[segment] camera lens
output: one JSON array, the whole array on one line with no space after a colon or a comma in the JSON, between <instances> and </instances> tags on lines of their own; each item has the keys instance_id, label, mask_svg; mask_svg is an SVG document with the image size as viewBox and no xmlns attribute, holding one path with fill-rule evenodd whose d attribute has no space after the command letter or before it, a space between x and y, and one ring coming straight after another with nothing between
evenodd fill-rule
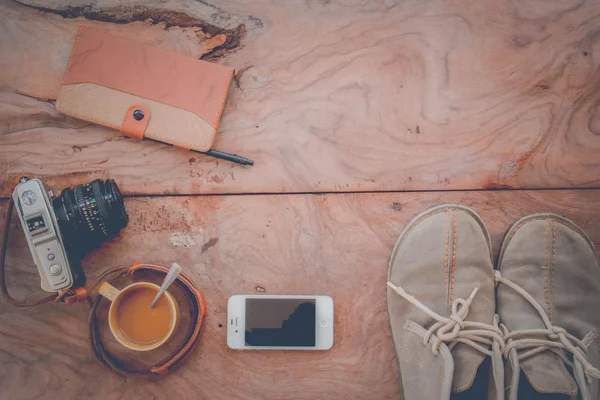
<instances>
[{"instance_id":1,"label":"camera lens","mask_svg":"<svg viewBox=\"0 0 600 400\"><path fill-rule=\"evenodd\" d=\"M60 196L53 200L53 206L64 241L68 251L85 251L99 246L101 242L117 234L121 229L127 225L129 218L122 196L116 184L113 179L103 181L98 179L86 184L64 189Z\"/></svg>"}]
</instances>

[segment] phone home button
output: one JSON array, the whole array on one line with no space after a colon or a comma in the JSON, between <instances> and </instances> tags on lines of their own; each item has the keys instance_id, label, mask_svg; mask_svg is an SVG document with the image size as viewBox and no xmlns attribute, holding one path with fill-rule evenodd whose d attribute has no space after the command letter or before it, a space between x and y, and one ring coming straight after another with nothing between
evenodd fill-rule
<instances>
[{"instance_id":1,"label":"phone home button","mask_svg":"<svg viewBox=\"0 0 600 400\"><path fill-rule=\"evenodd\" d=\"M329 323L327 319L321 319L320 321L320 325L321 327L325 327L328 326Z\"/></svg>"}]
</instances>

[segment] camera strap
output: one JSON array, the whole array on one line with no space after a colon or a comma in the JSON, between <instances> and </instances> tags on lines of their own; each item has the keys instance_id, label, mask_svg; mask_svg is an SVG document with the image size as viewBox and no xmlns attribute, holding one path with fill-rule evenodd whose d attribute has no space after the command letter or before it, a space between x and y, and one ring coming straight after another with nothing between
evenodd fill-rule
<instances>
[{"instance_id":1,"label":"camera strap","mask_svg":"<svg viewBox=\"0 0 600 400\"><path fill-rule=\"evenodd\" d=\"M114 267L105 271L94 281L86 287L78 287L65 290L58 294L49 296L33 301L20 301L12 297L8 292L5 277L5 265L11 219L14 206L13 202L9 200L8 213L3 233L2 247L0 253L0 292L10 305L18 307L31 307L54 301L69 304L74 304L87 300L91 307L88 321L90 342L93 351L98 360L104 365L121 374L151 377L157 377L165 375L176 368L187 359L197 345L205 324L207 309L203 293L188 276L182 273L178 277L176 281L180 283L191 301L193 307L192 328L186 339L180 347L165 360L147 370L137 370L127 369L117 360L110 356L101 342L96 313L103 297L98 295L95 301L90 300L89 294L100 282L124 275L132 275L139 271L147 270L160 273L167 274L169 268L164 266L137 262L129 266Z\"/></svg>"},{"instance_id":2,"label":"camera strap","mask_svg":"<svg viewBox=\"0 0 600 400\"><path fill-rule=\"evenodd\" d=\"M43 304L51 301L60 302L67 304L73 304L84 301L88 298L88 291L97 285L97 282L94 283L87 289L83 287L72 288L63 291L57 295L52 295L33 301L20 301L12 297L9 293L6 285L5 272L5 267L6 255L8 247L9 231L12 218L12 214L14 209L14 203L9 200L8 210L3 233L2 248L0 252L0 291L9 304L16 307L31 307Z\"/></svg>"},{"instance_id":3,"label":"camera strap","mask_svg":"<svg viewBox=\"0 0 600 400\"><path fill-rule=\"evenodd\" d=\"M164 375L177 368L181 363L187 359L198 344L200 336L204 328L206 317L206 306L203 293L190 278L181 273L176 280L182 285L193 305L192 328L183 344L165 360L149 369L141 370L128 369L108 354L101 341L97 322L96 313L103 296L98 296L92 307L89 317L89 328L90 342L95 355L106 366L123 375L131 375L151 377L156 377ZM132 276L135 272L145 270L167 274L170 268L164 266L140 263L138 262L129 267L119 267L106 271L106 274L118 273L115 278L126 274Z\"/></svg>"},{"instance_id":4,"label":"camera strap","mask_svg":"<svg viewBox=\"0 0 600 400\"><path fill-rule=\"evenodd\" d=\"M2 248L0 252L0 291L9 304L16 307L30 307L46 303L57 299L54 295L45 297L35 301L25 302L14 299L8 292L5 277L5 265L7 249L8 248L9 232L12 214L14 207L14 203L9 200L8 211L3 233Z\"/></svg>"}]
</instances>

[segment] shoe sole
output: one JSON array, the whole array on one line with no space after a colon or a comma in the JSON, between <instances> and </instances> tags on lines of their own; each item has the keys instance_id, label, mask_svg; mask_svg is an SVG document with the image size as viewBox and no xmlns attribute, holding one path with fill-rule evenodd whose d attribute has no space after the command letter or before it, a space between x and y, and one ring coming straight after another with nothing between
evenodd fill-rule
<instances>
[{"instance_id":1,"label":"shoe sole","mask_svg":"<svg viewBox=\"0 0 600 400\"><path fill-rule=\"evenodd\" d=\"M519 229L528 223L539 220L552 219L568 227L583 237L596 255L596 250L594 244L585 232L577 225L569 219L560 215L552 213L538 213L523 217L513 223L506 232L502 241L497 260L497 262L493 267L500 272L500 266L501 266L505 251L513 237Z\"/></svg>"},{"instance_id":2,"label":"shoe sole","mask_svg":"<svg viewBox=\"0 0 600 400\"><path fill-rule=\"evenodd\" d=\"M477 212L466 206L455 204L440 204L442 205L433 206L414 216L405 227L400 234L392 251L388 264L388 268L387 281L389 281L391 273L392 261L396 257L400 244L408 232L422 220L427 216L436 214L436 211L448 209L455 209L463 211L472 216L480 226L487 242L491 261L493 266L493 256L490 235L482 219ZM401 398L404 399L402 376L399 363L400 363L399 356L393 334L392 337L398 368L398 374L400 385ZM390 329L392 332L391 319L389 313L390 306L389 301L389 296L387 296L387 290L392 290L388 288L386 291L386 301L388 308L388 317L390 325Z\"/></svg>"}]
</instances>

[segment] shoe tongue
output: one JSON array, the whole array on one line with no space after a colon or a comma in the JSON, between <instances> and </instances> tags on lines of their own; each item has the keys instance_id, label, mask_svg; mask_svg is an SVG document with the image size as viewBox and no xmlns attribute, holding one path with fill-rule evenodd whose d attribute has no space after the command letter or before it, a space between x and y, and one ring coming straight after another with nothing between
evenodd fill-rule
<instances>
[{"instance_id":1,"label":"shoe tongue","mask_svg":"<svg viewBox=\"0 0 600 400\"><path fill-rule=\"evenodd\" d=\"M455 366L452 387L452 391L456 393L465 391L471 387L475 378L479 367L485 358L484 354L463 343L459 343L452 351Z\"/></svg>"},{"instance_id":2,"label":"shoe tongue","mask_svg":"<svg viewBox=\"0 0 600 400\"><path fill-rule=\"evenodd\" d=\"M564 363L560 357L551 351L545 351L520 361L520 366L532 386L537 392L547 394L556 393L567 394L574 397L578 391L576 383L565 367ZM459 393L468 390L472 386L479 368L485 357L483 354L464 344L458 344L452 351L454 362L454 373L452 385L452 392Z\"/></svg>"},{"instance_id":3,"label":"shoe tongue","mask_svg":"<svg viewBox=\"0 0 600 400\"><path fill-rule=\"evenodd\" d=\"M454 364L451 353L445 344L440 345L438 354L434 355L432 351L433 338L428 345L423 345L423 339L427 331L423 327L408 319L404 326L404 338L401 343L397 343L404 399L409 400L431 399L436 400L450 400Z\"/></svg>"},{"instance_id":4,"label":"shoe tongue","mask_svg":"<svg viewBox=\"0 0 600 400\"><path fill-rule=\"evenodd\" d=\"M567 394L574 397L578 391L576 383L567 370L561 358L556 354L550 351L545 351L520 361L520 366L527 378L529 382L537 392L546 394L555 393Z\"/></svg>"}]
</instances>

